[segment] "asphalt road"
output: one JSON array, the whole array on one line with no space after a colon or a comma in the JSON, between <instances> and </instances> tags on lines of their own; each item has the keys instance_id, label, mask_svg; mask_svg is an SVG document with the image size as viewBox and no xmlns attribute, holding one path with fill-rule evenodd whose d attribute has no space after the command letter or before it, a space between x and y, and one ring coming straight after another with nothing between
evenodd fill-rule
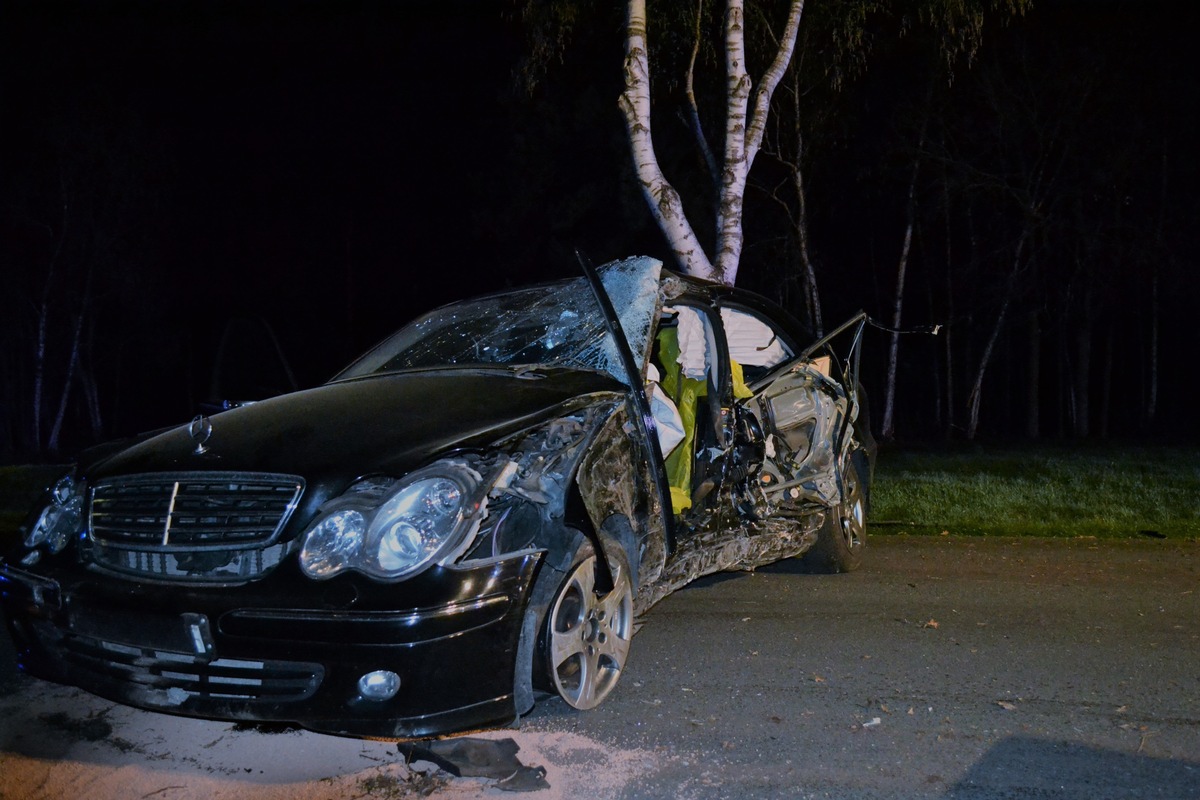
<instances>
[{"instance_id":1,"label":"asphalt road","mask_svg":"<svg viewBox=\"0 0 1200 800\"><path fill-rule=\"evenodd\" d=\"M579 715L555 700L541 702L513 735L527 756L549 765L551 788L530 797L706 798L942 798L949 800L1004 798L1200 798L1200 544L1142 540L1116 542L887 537L873 537L861 572L836 576L803 575L787 563L755 572L714 576L670 596L650 612L636 637L622 685L600 709ZM25 678L10 680L0 710L0 797L18 797L27 785L52 798L60 785L101 800L138 786L139 796L274 796L264 785L301 798L303 780L282 760L264 774L258 760L243 770L262 774L254 790L210 781L240 772L236 752L252 752L256 739L242 739L224 755L212 743L190 746L157 715L110 707ZM77 721L103 718L111 730L54 756L18 741L40 725L63 727L73 708ZM358 777L352 785L326 775L309 783L313 797L416 797L415 783ZM452 778L429 797L507 797L489 784ZM178 770L161 794L136 771L170 756ZM231 737L228 724L185 720L188 743ZM332 753L343 740L295 731L292 746ZM55 782L55 770L72 760L100 773ZM390 745L358 751L358 759L390 760ZM135 726L153 723L156 732L142 743ZM189 785L185 767L210 783ZM15 776L34 768L42 771L22 783ZM304 775L323 775L310 757ZM53 700L53 713L37 712L38 704Z\"/></svg>"},{"instance_id":2,"label":"asphalt road","mask_svg":"<svg viewBox=\"0 0 1200 800\"><path fill-rule=\"evenodd\" d=\"M567 728L593 737L674 755L630 797L767 798L1200 798L1200 545L1149 541L1116 542L873 537L863 569L847 576L795 575L786 563L754 573L713 576L671 596L652 610L635 640L624 684L603 707L585 716L570 715L552 703L537 708L530 725Z\"/></svg>"}]
</instances>

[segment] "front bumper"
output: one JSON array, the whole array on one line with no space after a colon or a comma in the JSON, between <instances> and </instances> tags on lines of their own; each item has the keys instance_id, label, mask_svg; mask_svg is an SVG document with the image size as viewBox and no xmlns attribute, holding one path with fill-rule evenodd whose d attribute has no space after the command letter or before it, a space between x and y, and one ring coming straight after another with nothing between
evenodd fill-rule
<instances>
[{"instance_id":1,"label":"front bumper","mask_svg":"<svg viewBox=\"0 0 1200 800\"><path fill-rule=\"evenodd\" d=\"M298 576L271 587L185 587L136 583L66 569L40 576L0 563L0 599L16 645L21 669L37 677L79 687L110 700L145 709L196 717L257 722L291 722L323 733L390 738L426 737L507 722L515 718L514 675L525 604L543 553L530 551L472 565L434 569L401 584L382 586L352 577L325 582L318 590ZM369 700L359 692L359 678L374 670L388 670L400 676L400 691L388 700Z\"/></svg>"}]
</instances>

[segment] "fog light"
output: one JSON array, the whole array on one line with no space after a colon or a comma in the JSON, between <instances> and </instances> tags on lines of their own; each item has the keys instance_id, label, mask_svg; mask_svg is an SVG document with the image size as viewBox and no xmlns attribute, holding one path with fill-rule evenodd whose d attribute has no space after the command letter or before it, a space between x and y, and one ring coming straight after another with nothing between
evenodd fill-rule
<instances>
[{"instance_id":1,"label":"fog light","mask_svg":"<svg viewBox=\"0 0 1200 800\"><path fill-rule=\"evenodd\" d=\"M383 670L366 673L358 680L358 689L361 696L365 699L379 701L390 699L397 693L400 687L400 677L394 672Z\"/></svg>"}]
</instances>

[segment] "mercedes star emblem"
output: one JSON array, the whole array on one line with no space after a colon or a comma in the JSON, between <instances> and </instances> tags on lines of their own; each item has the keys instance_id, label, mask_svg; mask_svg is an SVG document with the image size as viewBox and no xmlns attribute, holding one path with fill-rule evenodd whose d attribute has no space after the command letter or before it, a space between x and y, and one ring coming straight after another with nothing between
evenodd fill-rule
<instances>
[{"instance_id":1,"label":"mercedes star emblem","mask_svg":"<svg viewBox=\"0 0 1200 800\"><path fill-rule=\"evenodd\" d=\"M202 414L196 416L189 425L188 432L191 437L197 444L193 454L200 455L206 453L208 449L206 445L212 434L213 428L211 421L207 416Z\"/></svg>"}]
</instances>

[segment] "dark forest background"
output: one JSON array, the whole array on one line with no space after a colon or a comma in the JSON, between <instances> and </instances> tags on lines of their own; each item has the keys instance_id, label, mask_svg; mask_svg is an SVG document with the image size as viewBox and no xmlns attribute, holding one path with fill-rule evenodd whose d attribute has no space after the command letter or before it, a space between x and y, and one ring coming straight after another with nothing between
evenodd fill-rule
<instances>
[{"instance_id":1,"label":"dark forest background","mask_svg":"<svg viewBox=\"0 0 1200 800\"><path fill-rule=\"evenodd\" d=\"M513 2L7 2L0 17L0 462L56 458L98 440L190 419L202 402L317 384L377 340L433 305L503 287L576 274L576 248L598 262L634 254L668 257L634 180L616 99L622 89L622 7L600 8L579 21L568 46L532 88L517 79L529 53L530 25ZM942 325L939 336L908 334L900 340L894 428L898 441L963 440L981 364L978 440L1200 440L1192 376L1197 350L1197 83L1188 78L1198 15L1186 2L1036 2L1028 13L989 22L974 60L946 69L928 35L881 14L862 68L833 81L820 37L805 40L805 66L816 76L802 96L809 243L827 327L860 308L890 322L904 231L913 224L902 325ZM740 285L768 295L812 323L802 299L793 202L782 189L788 172L766 152L752 174ZM671 171L696 158L679 116L679 86L664 78L656 84L656 142ZM886 334L866 335L866 387L875 399L884 393Z\"/></svg>"}]
</instances>

